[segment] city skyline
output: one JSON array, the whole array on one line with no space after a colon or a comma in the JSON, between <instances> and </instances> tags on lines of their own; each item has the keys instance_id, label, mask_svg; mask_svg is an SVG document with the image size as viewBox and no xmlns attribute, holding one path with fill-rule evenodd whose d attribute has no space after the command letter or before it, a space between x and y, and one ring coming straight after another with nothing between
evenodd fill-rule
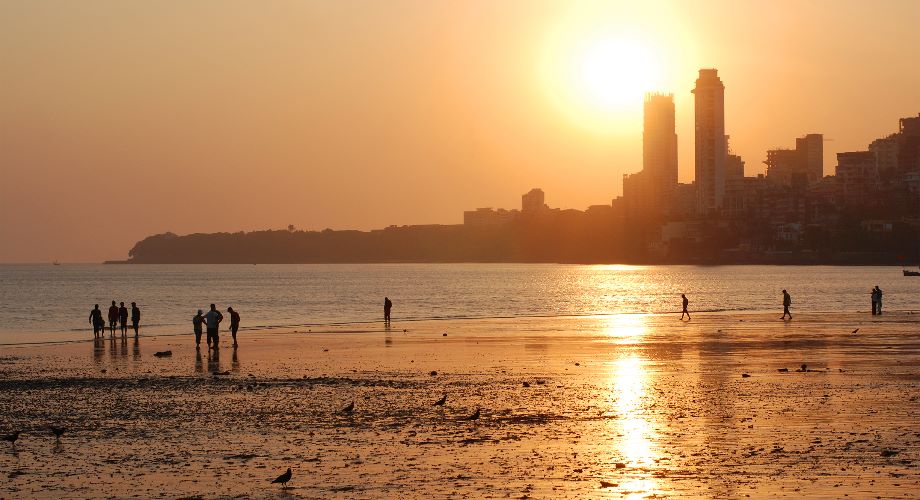
<instances>
[{"instance_id":1,"label":"city skyline","mask_svg":"<svg viewBox=\"0 0 920 500\"><path fill-rule=\"evenodd\" d=\"M748 175L764 171L768 150L792 147L792 140L810 133L824 134L824 174L832 174L837 153L865 150L868 144L897 131L897 120L920 111L920 68L884 62L907 56L920 37L901 21L920 14L915 2L889 2L880 7L851 2L830 10L824 2L802 4L799 19L822 19L824 28L810 29L770 5L755 9L726 2L630 4L581 2L565 6L548 2L501 5L476 3L447 7L404 1L405 17L378 5L359 13L342 5L285 5L261 11L241 3L207 3L186 11L171 5L128 6L101 0L51 11L37 2L8 2L2 8L5 71L0 146L6 181L0 191L1 262L94 261L122 258L133 243L150 234L253 230L276 227L371 229L395 224L458 223L463 210L478 206L510 206L527 189L539 185L551 193L551 205L582 208L608 202L621 193L622 176L642 170L642 117L644 92L674 94L679 182L689 183L694 177L692 78L699 68L716 68L726 85L725 127L734 153L744 160ZM877 37L835 37L835 31L885 34Z\"/></svg>"}]
</instances>

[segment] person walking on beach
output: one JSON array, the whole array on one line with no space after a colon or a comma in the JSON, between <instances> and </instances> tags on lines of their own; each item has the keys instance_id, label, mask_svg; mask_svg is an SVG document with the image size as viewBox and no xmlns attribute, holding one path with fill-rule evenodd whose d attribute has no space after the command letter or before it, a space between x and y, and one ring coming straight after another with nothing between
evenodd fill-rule
<instances>
[{"instance_id":1,"label":"person walking on beach","mask_svg":"<svg viewBox=\"0 0 920 500\"><path fill-rule=\"evenodd\" d=\"M223 320L223 316L216 308L215 304L210 304L210 309L204 317L206 322L207 334L207 342L210 349L213 340L213 348L217 350L219 339L219 323Z\"/></svg>"},{"instance_id":2,"label":"person walking on beach","mask_svg":"<svg viewBox=\"0 0 920 500\"><path fill-rule=\"evenodd\" d=\"M196 339L196 349L200 349L200 341L202 334L202 326L205 320L202 314L204 312L200 309L198 309L196 314L193 318L193 326Z\"/></svg>"},{"instance_id":3,"label":"person walking on beach","mask_svg":"<svg viewBox=\"0 0 920 500\"><path fill-rule=\"evenodd\" d=\"M119 310L115 300L113 300L109 309L108 313L108 317L110 332L111 336L114 336L115 331L117 322L119 315Z\"/></svg>"},{"instance_id":4,"label":"person walking on beach","mask_svg":"<svg viewBox=\"0 0 920 500\"><path fill-rule=\"evenodd\" d=\"M385 322L389 322L390 321L390 317L392 305L392 303L388 297L385 297L384 304L384 318Z\"/></svg>"},{"instance_id":5,"label":"person walking on beach","mask_svg":"<svg viewBox=\"0 0 920 500\"><path fill-rule=\"evenodd\" d=\"M789 310L792 302L790 294L784 289L782 290L783 296L783 306L784 310L783 315L780 319L785 319L787 315L790 320L793 318Z\"/></svg>"},{"instance_id":6,"label":"person walking on beach","mask_svg":"<svg viewBox=\"0 0 920 500\"><path fill-rule=\"evenodd\" d=\"M131 302L131 316L132 326L135 333L135 337L139 337L139 324L141 316L141 313L135 302Z\"/></svg>"},{"instance_id":7,"label":"person walking on beach","mask_svg":"<svg viewBox=\"0 0 920 500\"><path fill-rule=\"evenodd\" d=\"M874 290L876 294L876 302L877 314L880 315L882 314L882 301L883 293L881 289L876 285L874 289Z\"/></svg>"},{"instance_id":8,"label":"person walking on beach","mask_svg":"<svg viewBox=\"0 0 920 500\"><path fill-rule=\"evenodd\" d=\"M119 313L119 319L120 327L122 335L126 337L127 333L128 311L125 306L124 302L120 302Z\"/></svg>"},{"instance_id":9,"label":"person walking on beach","mask_svg":"<svg viewBox=\"0 0 920 500\"><path fill-rule=\"evenodd\" d=\"M240 320L240 315L232 307L228 307L228 312L230 315L230 329L233 339L233 347L237 347L237 332L239 328Z\"/></svg>"},{"instance_id":10,"label":"person walking on beach","mask_svg":"<svg viewBox=\"0 0 920 500\"><path fill-rule=\"evenodd\" d=\"M94 309L92 309L89 316L89 320L93 327L94 334L94 338L99 338L100 336L104 336L105 328L105 322L98 304L95 304Z\"/></svg>"},{"instance_id":11,"label":"person walking on beach","mask_svg":"<svg viewBox=\"0 0 920 500\"><path fill-rule=\"evenodd\" d=\"M877 315L878 303L878 296L877 292L875 288L873 288L870 293L871 293L871 299L872 315Z\"/></svg>"},{"instance_id":12,"label":"person walking on beach","mask_svg":"<svg viewBox=\"0 0 920 500\"><path fill-rule=\"evenodd\" d=\"M688 298L684 295L686 294L681 294L682 300L682 315L680 319L683 320L685 314L687 318L687 320L691 320L688 310L688 302L689 304Z\"/></svg>"}]
</instances>

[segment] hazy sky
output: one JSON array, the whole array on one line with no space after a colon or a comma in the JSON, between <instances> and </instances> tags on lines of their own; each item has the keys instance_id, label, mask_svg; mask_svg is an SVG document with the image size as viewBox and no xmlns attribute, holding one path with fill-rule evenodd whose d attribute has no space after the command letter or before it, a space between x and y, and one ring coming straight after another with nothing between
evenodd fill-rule
<instances>
[{"instance_id":1,"label":"hazy sky","mask_svg":"<svg viewBox=\"0 0 920 500\"><path fill-rule=\"evenodd\" d=\"M92 1L0 1L0 262L96 261L123 258L136 241L151 234L250 230L281 227L370 229L391 224L460 223L463 210L487 206L514 208L528 189L542 186L550 206L578 208L607 203L621 192L622 175L641 169L641 87L675 93L681 181L693 179L692 87L700 67L716 67L726 87L726 128L733 150L744 158L748 175L762 171L767 148L794 147L794 138L810 132L825 133L825 173L833 173L835 152L864 149L872 139L896 132L898 118L920 113L920 1L804 1L648 2L490 1Z\"/></svg>"}]
</instances>

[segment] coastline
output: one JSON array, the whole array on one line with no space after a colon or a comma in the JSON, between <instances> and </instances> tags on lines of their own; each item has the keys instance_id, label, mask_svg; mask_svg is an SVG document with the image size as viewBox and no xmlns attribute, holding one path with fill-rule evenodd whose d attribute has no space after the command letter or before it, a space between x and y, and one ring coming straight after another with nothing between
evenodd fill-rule
<instances>
[{"instance_id":1,"label":"coastline","mask_svg":"<svg viewBox=\"0 0 920 500\"><path fill-rule=\"evenodd\" d=\"M911 496L920 486L920 436L911 416L920 410L920 315L798 314L792 322L777 321L774 314L708 314L683 323L671 316L637 315L488 319L394 323L388 333L380 325L241 332L239 349L231 349L226 332L218 355L194 348L192 335L131 338L59 345L0 347L0 397L5 431L23 429L16 453L0 451L0 465L10 473L0 495L40 497L81 496L274 496L280 491L267 481L290 466L295 473L287 496L313 498L335 495L349 498L451 496L503 497L758 496ZM50 423L70 427L58 447L46 427ZM350 401L357 402L354 415L337 413ZM431 405L445 392L449 400L444 410ZM153 357L153 353L171 349L171 357ZM480 420L465 420L479 406Z\"/></svg>"}]
</instances>

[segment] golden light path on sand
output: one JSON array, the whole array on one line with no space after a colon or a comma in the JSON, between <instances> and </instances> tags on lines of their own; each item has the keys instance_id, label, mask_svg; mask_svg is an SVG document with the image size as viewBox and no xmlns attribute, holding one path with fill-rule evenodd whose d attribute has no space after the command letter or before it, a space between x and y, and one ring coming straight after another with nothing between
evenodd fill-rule
<instances>
[{"instance_id":1,"label":"golden light path on sand","mask_svg":"<svg viewBox=\"0 0 920 500\"><path fill-rule=\"evenodd\" d=\"M618 315L610 319L605 332L618 347L616 354L617 358L608 362L611 391L611 411L619 417L611 421L611 434L619 437L612 444L611 461L621 461L631 470L638 471L619 484L622 492L627 493L623 498L643 498L659 490L660 486L650 471L659 456L656 446L654 429L643 406L649 377L646 360L634 348L648 332L645 317L640 315Z\"/></svg>"}]
</instances>

